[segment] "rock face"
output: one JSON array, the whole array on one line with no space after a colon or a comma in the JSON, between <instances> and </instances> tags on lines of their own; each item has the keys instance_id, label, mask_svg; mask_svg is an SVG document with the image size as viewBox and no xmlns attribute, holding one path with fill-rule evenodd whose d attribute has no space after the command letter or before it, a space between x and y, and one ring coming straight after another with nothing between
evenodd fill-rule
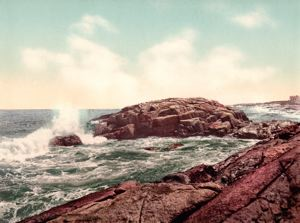
<instances>
[{"instance_id":1,"label":"rock face","mask_svg":"<svg viewBox=\"0 0 300 223\"><path fill-rule=\"evenodd\" d=\"M203 168L196 169L187 171L186 174L193 178L190 182L196 182L208 179L204 176L210 175L213 181L222 183L225 186L219 196L209 202L184 219L187 222L299 222L300 217L300 134L299 128L293 133L297 134L287 141L278 138L263 144L259 144L247 150L232 156L226 160L212 167L215 174L212 175Z\"/></svg>"},{"instance_id":2,"label":"rock face","mask_svg":"<svg viewBox=\"0 0 300 223\"><path fill-rule=\"evenodd\" d=\"M143 103L123 108L120 112L113 114L105 115L93 120L98 122L95 127L95 136L101 135L110 139L131 139L150 136L158 136L162 137L167 136L184 137L198 135L212 135L223 136L232 133L236 130L248 124L249 120L243 112L234 110L215 101L207 100L203 98L172 98L144 103Z\"/></svg>"},{"instance_id":3,"label":"rock face","mask_svg":"<svg viewBox=\"0 0 300 223\"><path fill-rule=\"evenodd\" d=\"M158 183L156 184L145 184L124 192L113 199L106 200L100 204L89 205L89 207L83 207L79 210L75 210L50 222L63 222L70 221L83 222L92 220L95 222L171 222L172 219L178 215L184 210L189 208L192 206L205 202L215 197L218 193L211 188L205 188L205 185L197 187L191 185L177 184ZM82 215L82 213L89 213L86 215Z\"/></svg>"},{"instance_id":4,"label":"rock face","mask_svg":"<svg viewBox=\"0 0 300 223\"><path fill-rule=\"evenodd\" d=\"M260 142L253 146L231 156L227 159L217 164L210 166L202 164L186 171L169 175L163 178L161 182L142 184L130 181L102 191L93 193L64 205L50 209L50 210L22 221L34 223L41 222L143 222L300 222L300 124L294 129L286 129L278 133L275 138Z\"/></svg>"},{"instance_id":5,"label":"rock face","mask_svg":"<svg viewBox=\"0 0 300 223\"><path fill-rule=\"evenodd\" d=\"M49 141L49 145L52 146L67 146L82 145L82 142L80 138L76 135L69 135L67 136L57 136L53 138Z\"/></svg>"},{"instance_id":6,"label":"rock face","mask_svg":"<svg viewBox=\"0 0 300 223\"><path fill-rule=\"evenodd\" d=\"M293 122L289 121L270 121L266 122L260 122L262 123L255 122L251 122L247 125L239 129L233 134L234 136L239 138L254 139L264 139L276 136L277 134L281 134L283 137L284 131L288 134L297 128L297 124Z\"/></svg>"}]
</instances>

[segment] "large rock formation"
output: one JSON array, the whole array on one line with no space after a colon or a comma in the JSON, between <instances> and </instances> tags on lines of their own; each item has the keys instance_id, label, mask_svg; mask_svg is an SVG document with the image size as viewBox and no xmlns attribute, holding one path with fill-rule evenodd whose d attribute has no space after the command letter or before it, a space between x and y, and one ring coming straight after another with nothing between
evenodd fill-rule
<instances>
[{"instance_id":1,"label":"large rock formation","mask_svg":"<svg viewBox=\"0 0 300 223\"><path fill-rule=\"evenodd\" d=\"M143 103L123 108L121 111L113 114L104 115L93 120L95 124L94 131L95 136L100 135L110 139L131 139L152 136L166 137L164 136L184 137L200 135L204 136L209 135L221 136L230 135L240 138L255 139L265 139L273 137L287 127L296 128L296 123L289 121L270 121L258 123L250 121L242 111L237 111L227 106L225 106L215 101L210 101L203 98L173 98Z\"/></svg>"},{"instance_id":2,"label":"large rock formation","mask_svg":"<svg viewBox=\"0 0 300 223\"><path fill-rule=\"evenodd\" d=\"M123 108L120 112L113 114L105 115L93 120L99 122L95 126L95 136L101 135L110 139L131 139L150 136L158 136L162 137L167 136L184 137L198 135L213 135L222 136L227 135L242 127L247 125L249 121L245 114L240 111L236 111L215 101L211 101L203 98L172 98L168 99L160 100L135 105Z\"/></svg>"},{"instance_id":3,"label":"large rock formation","mask_svg":"<svg viewBox=\"0 0 300 223\"><path fill-rule=\"evenodd\" d=\"M251 147L231 156L227 159L215 165L210 166L202 164L186 171L169 175L163 178L161 182L142 184L132 181L91 194L61 206L53 208L36 216L21 221L33 223L42 222L145 222L300 222L300 125L298 124L294 129L287 128L277 133L275 139L262 141Z\"/></svg>"}]
</instances>

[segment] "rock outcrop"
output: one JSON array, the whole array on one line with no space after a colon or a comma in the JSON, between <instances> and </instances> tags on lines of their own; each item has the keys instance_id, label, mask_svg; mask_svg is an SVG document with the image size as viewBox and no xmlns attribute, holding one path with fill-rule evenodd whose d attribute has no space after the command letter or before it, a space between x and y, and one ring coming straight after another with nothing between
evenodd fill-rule
<instances>
[{"instance_id":1,"label":"rock outcrop","mask_svg":"<svg viewBox=\"0 0 300 223\"><path fill-rule=\"evenodd\" d=\"M221 193L214 199L185 218L185 222L299 222L300 217L300 130L299 128L290 135L291 139L287 141L279 138L271 140L265 143L261 143L247 150L232 156L226 160L212 167L214 175L211 174L211 170L207 172L208 167L190 170L186 171L186 175L193 178L191 182L207 181L207 175L209 175L213 181L221 183L224 187Z\"/></svg>"},{"instance_id":2,"label":"rock outcrop","mask_svg":"<svg viewBox=\"0 0 300 223\"><path fill-rule=\"evenodd\" d=\"M131 181L86 196L61 206L53 208L36 216L21 221L33 223L42 222L145 222L300 222L300 123L295 128L282 130L274 138L262 141L253 146L231 156L227 159L217 164L211 166L202 164L186 171L169 175L163 178L161 182L141 184Z\"/></svg>"},{"instance_id":3,"label":"rock outcrop","mask_svg":"<svg viewBox=\"0 0 300 223\"><path fill-rule=\"evenodd\" d=\"M246 115L241 111L236 111L215 101L202 98L172 98L168 99L160 100L135 105L123 108L120 112L113 114L105 115L93 120L99 122L95 126L95 136L100 135L110 139L131 139L150 136L157 136L162 137L166 136L183 137L198 135L211 135L222 136L230 134L234 132L238 129L247 125L249 121Z\"/></svg>"},{"instance_id":4,"label":"rock outcrop","mask_svg":"<svg viewBox=\"0 0 300 223\"><path fill-rule=\"evenodd\" d=\"M296 129L297 129L297 123L290 121L268 121L264 122L249 122L246 126L242 127L236 131L234 132L233 136L240 138L251 139L265 139L273 137L276 137L279 133L283 137L284 133L288 134Z\"/></svg>"},{"instance_id":5,"label":"rock outcrop","mask_svg":"<svg viewBox=\"0 0 300 223\"><path fill-rule=\"evenodd\" d=\"M69 135L65 136L57 136L53 138L49 141L49 146L72 146L81 145L83 144L79 136L75 135Z\"/></svg>"},{"instance_id":6,"label":"rock outcrop","mask_svg":"<svg viewBox=\"0 0 300 223\"><path fill-rule=\"evenodd\" d=\"M123 108L121 111L113 114L104 115L93 120L94 126L94 135L97 136L101 135L109 139L132 139L151 136L163 137L168 136L174 137L203 136L211 135L220 136L230 135L239 138L254 139L265 139L274 137L285 128L297 128L297 124L290 121L268 121L259 123L250 121L242 111L237 111L232 108L223 105L215 101L211 101L203 98L172 98L167 99L143 103Z\"/></svg>"}]
</instances>

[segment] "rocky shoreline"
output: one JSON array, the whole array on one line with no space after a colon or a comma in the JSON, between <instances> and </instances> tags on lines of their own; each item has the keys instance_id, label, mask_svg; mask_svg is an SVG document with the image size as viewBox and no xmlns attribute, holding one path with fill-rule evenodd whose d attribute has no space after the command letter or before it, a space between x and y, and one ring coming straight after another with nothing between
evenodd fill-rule
<instances>
[{"instance_id":1,"label":"rocky shoreline","mask_svg":"<svg viewBox=\"0 0 300 223\"><path fill-rule=\"evenodd\" d=\"M102 136L111 139L116 139L120 140L127 139L134 139L152 136L163 137L179 137L202 136L207 136L211 135L220 137L227 136L231 136L244 139L264 139L273 138L282 131L282 129L292 128L297 123L290 121L276 121L254 122L248 119L244 112L237 110L213 100L209 100L202 98L171 98L161 100L148 102L126 107L119 112L101 116L90 121L89 125L93 126L94 136ZM68 135L66 136L58 136L52 139L49 143L50 146L70 146L83 144L77 135Z\"/></svg>"},{"instance_id":2,"label":"rocky shoreline","mask_svg":"<svg viewBox=\"0 0 300 223\"><path fill-rule=\"evenodd\" d=\"M209 166L202 164L186 171L166 176L159 182L140 184L134 181L125 182L118 185L83 197L24 220L23 223L52 222L253 222L299 222L300 216L300 125L287 136L266 140L229 157L225 160L215 165Z\"/></svg>"},{"instance_id":3,"label":"rocky shoreline","mask_svg":"<svg viewBox=\"0 0 300 223\"><path fill-rule=\"evenodd\" d=\"M255 123L250 121L243 112L236 111L217 102L198 98L196 99L169 99L136 105L122 109L119 113L103 116L96 120L95 135L101 135L115 139L138 138L147 135L184 137L194 135L216 135L220 136L229 135L244 138L255 138L263 140L254 145L235 154L223 161L214 165L207 165L201 164L185 171L168 175L158 182L146 183L142 184L135 181L129 181L88 195L21 221L22 223L53 222L300 222L300 123L271 121L273 122ZM170 103L174 103L179 106L172 107ZM139 124L141 119L146 121ZM156 126L155 122L162 123ZM166 111L166 107L172 109ZM188 125L182 125L186 121Z\"/></svg>"}]
</instances>

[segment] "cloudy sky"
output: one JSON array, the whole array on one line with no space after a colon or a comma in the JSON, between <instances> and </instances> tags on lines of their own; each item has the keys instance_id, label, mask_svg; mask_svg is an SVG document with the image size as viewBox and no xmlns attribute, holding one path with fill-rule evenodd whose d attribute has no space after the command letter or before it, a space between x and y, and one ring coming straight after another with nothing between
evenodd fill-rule
<instances>
[{"instance_id":1,"label":"cloudy sky","mask_svg":"<svg viewBox=\"0 0 300 223\"><path fill-rule=\"evenodd\" d=\"M28 0L24 1L10 0L0 0L0 108L57 108L61 107L90 108L119 108L127 105L150 100L171 97L203 97L217 100L226 104L286 99L289 95L300 94L300 1L296 0L237 1L231 0L214 1L206 0L148 0L113 1L107 0Z\"/></svg>"}]
</instances>

